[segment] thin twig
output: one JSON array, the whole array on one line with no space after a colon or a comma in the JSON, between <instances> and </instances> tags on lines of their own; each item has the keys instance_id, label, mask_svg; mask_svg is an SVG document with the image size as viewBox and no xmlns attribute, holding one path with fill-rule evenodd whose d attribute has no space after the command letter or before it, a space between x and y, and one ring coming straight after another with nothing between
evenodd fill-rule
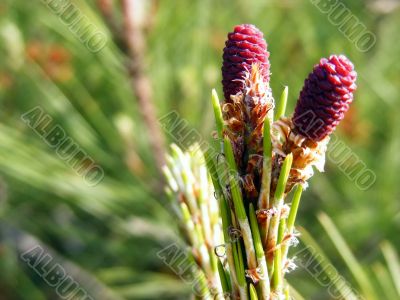
<instances>
[{"instance_id":1,"label":"thin twig","mask_svg":"<svg viewBox=\"0 0 400 300\"><path fill-rule=\"evenodd\" d=\"M144 34L145 18L137 18L141 5L140 0L123 0L124 30L124 37L128 52L129 62L127 66L131 79L131 83L140 108L143 119L147 127L149 139L155 161L160 170L164 164L165 147L163 134L157 120L154 106L152 100L152 90L151 83L146 73L145 63L146 43Z\"/></svg>"}]
</instances>

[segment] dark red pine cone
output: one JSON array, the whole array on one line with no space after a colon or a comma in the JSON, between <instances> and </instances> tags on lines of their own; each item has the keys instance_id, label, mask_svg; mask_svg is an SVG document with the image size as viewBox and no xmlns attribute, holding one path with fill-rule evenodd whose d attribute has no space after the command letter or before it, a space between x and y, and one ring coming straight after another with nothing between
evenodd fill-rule
<instances>
[{"instance_id":1,"label":"dark red pine cone","mask_svg":"<svg viewBox=\"0 0 400 300\"><path fill-rule=\"evenodd\" d=\"M222 83L225 100L229 102L231 95L235 95L239 92L243 90L243 82L241 81L244 77L246 71L250 71L253 63L259 63L261 67L261 72L265 82L269 82L269 70L270 66L268 58L269 54L266 42L263 37L263 33L253 25L247 24L235 26L234 31L228 34L228 38L225 45L223 56L222 76L223 78Z\"/></svg>"},{"instance_id":2,"label":"dark red pine cone","mask_svg":"<svg viewBox=\"0 0 400 300\"><path fill-rule=\"evenodd\" d=\"M296 131L314 141L319 141L331 134L342 119L349 108L349 106L353 99L353 92L356 88L355 82L357 75L353 65L348 58L343 55L331 55L328 59L322 58L319 64L315 65L313 70L305 81L304 87L301 92L294 112L293 121Z\"/></svg>"}]
</instances>

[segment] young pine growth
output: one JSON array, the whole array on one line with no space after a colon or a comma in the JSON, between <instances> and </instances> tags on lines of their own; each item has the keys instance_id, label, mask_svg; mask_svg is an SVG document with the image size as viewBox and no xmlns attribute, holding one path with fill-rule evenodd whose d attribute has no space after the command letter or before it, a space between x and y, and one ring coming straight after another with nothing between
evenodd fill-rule
<instances>
[{"instance_id":1,"label":"young pine growth","mask_svg":"<svg viewBox=\"0 0 400 300\"><path fill-rule=\"evenodd\" d=\"M169 193L175 203L190 251L197 263L197 269L207 280L203 281L208 294L200 299L243 299L260 299L273 300L290 299L289 286L284 277L296 264L289 256L290 247L296 244L297 232L294 225L303 189L307 186L307 181L313 174L313 167L323 172L329 136L343 118L352 100L357 75L351 62L343 55L334 55L321 59L309 75L299 96L293 117L285 117L285 111L288 89L283 90L277 116L278 120L273 122L274 101L269 84L270 74L269 53L262 33L253 25L237 25L233 32L229 33L223 53L222 80L224 101L220 102L214 90L212 99L216 119L218 135L223 153L212 155L212 151L207 151L206 162L216 192L212 195L207 187L208 177L197 170L203 170L193 151L183 152L173 145L173 156L168 159L168 168L164 169L170 185ZM296 186L293 197L286 196ZM222 245L217 241L223 238ZM217 240L209 239L216 236Z\"/></svg>"},{"instance_id":2,"label":"young pine growth","mask_svg":"<svg viewBox=\"0 0 400 300\"><path fill-rule=\"evenodd\" d=\"M325 154L329 140L329 136L344 117L353 99L353 92L356 88L355 82L357 74L354 70L353 64L343 55L331 55L329 59L323 58L314 68L306 80L298 99L294 114L292 118L283 117L274 124L274 129L279 133L273 137L273 143L275 152L281 154L275 158L274 164L279 165L278 160L290 153L294 154L293 164L286 190L289 192L296 183L301 183L307 186L306 182L313 174L313 167L315 167L320 171L324 171L325 158Z\"/></svg>"},{"instance_id":3,"label":"young pine growth","mask_svg":"<svg viewBox=\"0 0 400 300\"><path fill-rule=\"evenodd\" d=\"M354 70L353 64L343 55L331 55L328 59L324 58L320 60L320 63L316 65L306 80L295 109L293 120L296 131L304 136L309 138L314 141L320 141L333 132L335 128L344 117L353 99L353 92L356 88L355 82L357 74Z\"/></svg>"},{"instance_id":4,"label":"young pine growth","mask_svg":"<svg viewBox=\"0 0 400 300\"><path fill-rule=\"evenodd\" d=\"M234 31L228 34L228 38L225 44L226 46L223 51L222 82L225 100L229 102L231 96L243 91L244 87L243 80L251 69L253 64L259 64L260 68L260 77L263 82L268 83L270 75L269 70L270 66L268 58L269 58L269 53L267 50L267 44L263 37L263 33L253 25L247 24L235 26Z\"/></svg>"},{"instance_id":5,"label":"young pine growth","mask_svg":"<svg viewBox=\"0 0 400 300\"><path fill-rule=\"evenodd\" d=\"M262 33L253 25L244 24L236 26L233 32L228 34L223 56L222 81L225 98L222 108L223 115L226 126L224 133L231 141L239 174L243 180L246 200L256 198L260 191L258 187L261 178L263 146L263 126L266 117L272 121L272 111L274 103L269 85L269 53Z\"/></svg>"}]
</instances>

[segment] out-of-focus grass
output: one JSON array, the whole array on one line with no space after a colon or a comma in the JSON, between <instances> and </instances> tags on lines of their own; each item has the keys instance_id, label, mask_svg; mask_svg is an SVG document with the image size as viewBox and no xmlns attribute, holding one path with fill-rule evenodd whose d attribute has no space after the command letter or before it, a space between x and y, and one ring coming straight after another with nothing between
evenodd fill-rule
<instances>
[{"instance_id":1,"label":"out-of-focus grass","mask_svg":"<svg viewBox=\"0 0 400 300\"><path fill-rule=\"evenodd\" d=\"M57 299L53 291L19 259L19 242L32 236L60 257L80 269L74 278L89 289L88 277L96 278L115 298L138 299L169 297L175 299L189 291L156 256L156 251L174 239L174 228L167 212L163 209L164 197L157 185L159 176L152 161L145 132L124 66L125 57L111 41L97 54L90 53L41 1L5 0L0 5L0 168L1 173L0 290L4 299ZM398 93L400 44L396 42L400 20L400 10L395 8L386 12L376 9L381 1L342 1L377 37L377 43L369 52L362 53L309 1L257 1L165 0L159 2L153 29L149 32L147 62L159 117L175 109L208 139L214 123L209 99L212 87L219 90L221 54L226 33L237 23L254 23L264 31L271 52L272 88L277 99L284 85L290 86L288 112L292 110L305 77L320 57L335 53L344 53L354 62L359 75L358 88L352 109L337 134L377 175L376 183L367 191L362 191L328 160L326 174L316 174L305 193L299 215L299 223L309 230L328 256L350 283L355 283L330 243L328 236L318 224L316 216L322 209L332 218L361 265L376 264L376 272L388 273L380 265L384 263L379 246L384 239L390 241L394 249L400 249L398 234L400 227L400 189L397 173L400 163L398 152L400 146ZM29 128L20 120L21 115L39 104L106 172L105 179L95 188L89 187ZM324 288L299 269L288 280L307 299L326 299ZM73 1L102 31L108 33L92 1ZM386 258L391 253L386 246ZM177 142L168 135L169 142ZM106 296L97 294L96 300Z\"/></svg>"}]
</instances>

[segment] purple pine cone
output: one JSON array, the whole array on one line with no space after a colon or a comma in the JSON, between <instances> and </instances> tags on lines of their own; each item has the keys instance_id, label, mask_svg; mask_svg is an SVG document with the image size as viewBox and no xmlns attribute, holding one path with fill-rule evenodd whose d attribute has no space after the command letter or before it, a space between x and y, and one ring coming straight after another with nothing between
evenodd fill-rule
<instances>
[{"instance_id":1,"label":"purple pine cone","mask_svg":"<svg viewBox=\"0 0 400 300\"><path fill-rule=\"evenodd\" d=\"M322 58L319 64L315 65L313 70L305 81L305 83L301 92L294 112L293 121L296 131L314 141L320 141L333 132L336 127L343 118L349 107L353 99L353 92L356 88L355 82L357 75L353 65L348 58L343 55L331 55L328 59Z\"/></svg>"},{"instance_id":2,"label":"purple pine cone","mask_svg":"<svg viewBox=\"0 0 400 300\"><path fill-rule=\"evenodd\" d=\"M265 83L269 82L270 71L269 70L270 66L268 58L269 54L266 42L263 37L263 33L253 25L247 24L235 26L233 32L229 33L224 50L223 57L222 76L223 78L222 82L224 95L227 102L230 102L230 96L234 95L243 90L243 84L242 79L244 78L246 71L249 72L253 63L259 63L260 65L261 73Z\"/></svg>"}]
</instances>

